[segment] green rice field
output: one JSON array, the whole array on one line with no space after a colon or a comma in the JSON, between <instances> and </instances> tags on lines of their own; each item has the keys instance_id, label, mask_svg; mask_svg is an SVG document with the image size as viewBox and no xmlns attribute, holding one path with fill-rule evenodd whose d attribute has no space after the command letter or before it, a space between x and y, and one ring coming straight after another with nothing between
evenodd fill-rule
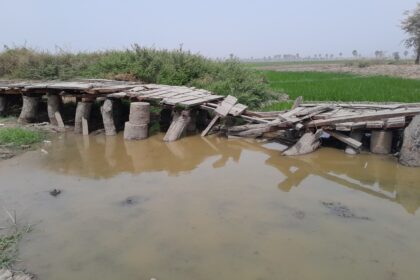
<instances>
[{"instance_id":1,"label":"green rice field","mask_svg":"<svg viewBox=\"0 0 420 280\"><path fill-rule=\"evenodd\" d=\"M270 86L273 91L288 94L292 100L299 96L303 96L305 101L347 101L356 102L361 101L384 102L420 102L420 80L407 79L384 76L364 76L351 74L341 73L305 72L291 72L263 71L264 74ZM284 109L285 104L272 104L265 110L271 110Z\"/></svg>"}]
</instances>

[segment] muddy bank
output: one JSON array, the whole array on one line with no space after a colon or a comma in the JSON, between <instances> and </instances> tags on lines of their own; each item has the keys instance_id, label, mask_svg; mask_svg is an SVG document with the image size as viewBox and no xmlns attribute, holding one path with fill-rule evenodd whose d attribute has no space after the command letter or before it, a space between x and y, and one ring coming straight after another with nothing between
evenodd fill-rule
<instances>
[{"instance_id":1,"label":"muddy bank","mask_svg":"<svg viewBox=\"0 0 420 280\"><path fill-rule=\"evenodd\" d=\"M350 66L350 65L331 63L333 64L300 64L284 65L280 64L276 65L255 67L256 69L263 70L284 71L307 72L305 71L326 72L334 72L351 73L361 75L381 75L399 77L413 79L420 79L420 65L383 65L385 64L377 65L370 65L368 64L364 67L359 67L358 62L354 62L354 65Z\"/></svg>"}]
</instances>

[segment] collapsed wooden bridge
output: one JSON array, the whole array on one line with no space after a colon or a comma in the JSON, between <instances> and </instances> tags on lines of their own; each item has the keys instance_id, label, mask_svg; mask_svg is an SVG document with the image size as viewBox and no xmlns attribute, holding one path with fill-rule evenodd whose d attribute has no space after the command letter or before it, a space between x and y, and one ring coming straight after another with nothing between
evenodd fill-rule
<instances>
[{"instance_id":1,"label":"collapsed wooden bridge","mask_svg":"<svg viewBox=\"0 0 420 280\"><path fill-rule=\"evenodd\" d=\"M124 138L130 140L137 140L147 138L150 119L150 103L158 105L170 115L170 124L163 141L174 141L182 137L185 131L197 131L196 124L201 112L209 112L214 116L206 121L206 127L201 133L202 137L213 131L221 131L230 137L270 138L292 147L283 153L287 155L307 154L320 146L319 138L326 133L349 146L346 152L355 154L361 149L363 136L367 132L371 135L370 148L372 152L384 154L391 152L392 139L394 134L407 126L415 115L420 114L420 104L364 104L332 103L312 104L302 103L301 97L296 100L291 110L275 112L252 112L234 97L216 95L206 90L183 86L174 86L96 79L87 79L68 82L55 81L39 82L20 82L0 81L0 113L5 110L8 96L21 94L23 103L19 119L21 123L34 122L37 117L38 104L42 97L47 99L48 116L51 124L64 129L64 125L60 110L62 98L69 96L76 99L77 105L74 121L74 131L78 133L89 134L89 119L93 101L101 101L101 113L106 135L115 135L117 131L114 110L121 100L130 100L130 112L128 120L124 126ZM242 125L236 125L235 118L243 119ZM223 120L221 125L216 124Z\"/></svg>"}]
</instances>

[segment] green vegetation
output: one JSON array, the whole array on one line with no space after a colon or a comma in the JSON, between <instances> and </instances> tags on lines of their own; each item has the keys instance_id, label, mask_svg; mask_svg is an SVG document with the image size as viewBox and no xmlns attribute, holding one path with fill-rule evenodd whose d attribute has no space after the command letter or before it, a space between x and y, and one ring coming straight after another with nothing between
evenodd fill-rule
<instances>
[{"instance_id":1,"label":"green vegetation","mask_svg":"<svg viewBox=\"0 0 420 280\"><path fill-rule=\"evenodd\" d=\"M44 134L38 131L34 131L22 128L0 128L0 145L10 145L15 146L28 145L36 143L42 141L44 138Z\"/></svg>"},{"instance_id":2,"label":"green vegetation","mask_svg":"<svg viewBox=\"0 0 420 280\"><path fill-rule=\"evenodd\" d=\"M246 104L253 108L257 108L263 102L273 99L273 95L261 73L243 66L237 59L231 58L225 61L216 61L208 59L200 55L181 50L160 50L145 48L135 45L128 49L86 53L71 53L62 51L57 53L45 52L23 47L19 48L6 48L0 55L0 78L13 79L58 79L65 80L79 77L86 78L101 78L143 81L147 83L156 83L174 85L187 85L207 89L217 94L226 95L230 94L238 97L239 102Z\"/></svg>"},{"instance_id":3,"label":"green vegetation","mask_svg":"<svg viewBox=\"0 0 420 280\"><path fill-rule=\"evenodd\" d=\"M304 72L287 72L265 71L265 75L273 91L286 93L293 99L302 95L306 101L366 101L389 102L420 102L420 81L400 78L396 78L384 76L362 76L350 74L338 73Z\"/></svg>"},{"instance_id":4,"label":"green vegetation","mask_svg":"<svg viewBox=\"0 0 420 280\"><path fill-rule=\"evenodd\" d=\"M3 268L9 267L14 261L16 256L17 246L18 241L21 239L23 232L19 231L9 235L1 235L0 238L0 269Z\"/></svg>"}]
</instances>

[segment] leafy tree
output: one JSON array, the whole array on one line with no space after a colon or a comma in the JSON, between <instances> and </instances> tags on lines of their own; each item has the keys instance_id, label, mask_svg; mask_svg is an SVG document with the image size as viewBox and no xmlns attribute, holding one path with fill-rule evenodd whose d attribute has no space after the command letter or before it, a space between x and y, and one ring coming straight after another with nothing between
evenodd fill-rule
<instances>
[{"instance_id":1,"label":"leafy tree","mask_svg":"<svg viewBox=\"0 0 420 280\"><path fill-rule=\"evenodd\" d=\"M358 57L358 51L357 50L353 50L352 53L352 54L354 57Z\"/></svg>"},{"instance_id":2,"label":"leafy tree","mask_svg":"<svg viewBox=\"0 0 420 280\"><path fill-rule=\"evenodd\" d=\"M339 56L342 57L343 55L342 51L341 53L340 51Z\"/></svg>"},{"instance_id":3,"label":"leafy tree","mask_svg":"<svg viewBox=\"0 0 420 280\"><path fill-rule=\"evenodd\" d=\"M405 50L404 53L403 52L405 59L407 57L409 53L408 50Z\"/></svg>"},{"instance_id":4,"label":"leafy tree","mask_svg":"<svg viewBox=\"0 0 420 280\"><path fill-rule=\"evenodd\" d=\"M397 61L401 60L400 59L400 55L399 52L394 52L393 54L393 58Z\"/></svg>"},{"instance_id":5,"label":"leafy tree","mask_svg":"<svg viewBox=\"0 0 420 280\"><path fill-rule=\"evenodd\" d=\"M415 64L420 64L420 3L418 3L416 9L415 9L411 11L407 11L403 14L407 17L402 21L401 28L410 36L404 41L407 48L414 48L416 52L416 57Z\"/></svg>"}]
</instances>

